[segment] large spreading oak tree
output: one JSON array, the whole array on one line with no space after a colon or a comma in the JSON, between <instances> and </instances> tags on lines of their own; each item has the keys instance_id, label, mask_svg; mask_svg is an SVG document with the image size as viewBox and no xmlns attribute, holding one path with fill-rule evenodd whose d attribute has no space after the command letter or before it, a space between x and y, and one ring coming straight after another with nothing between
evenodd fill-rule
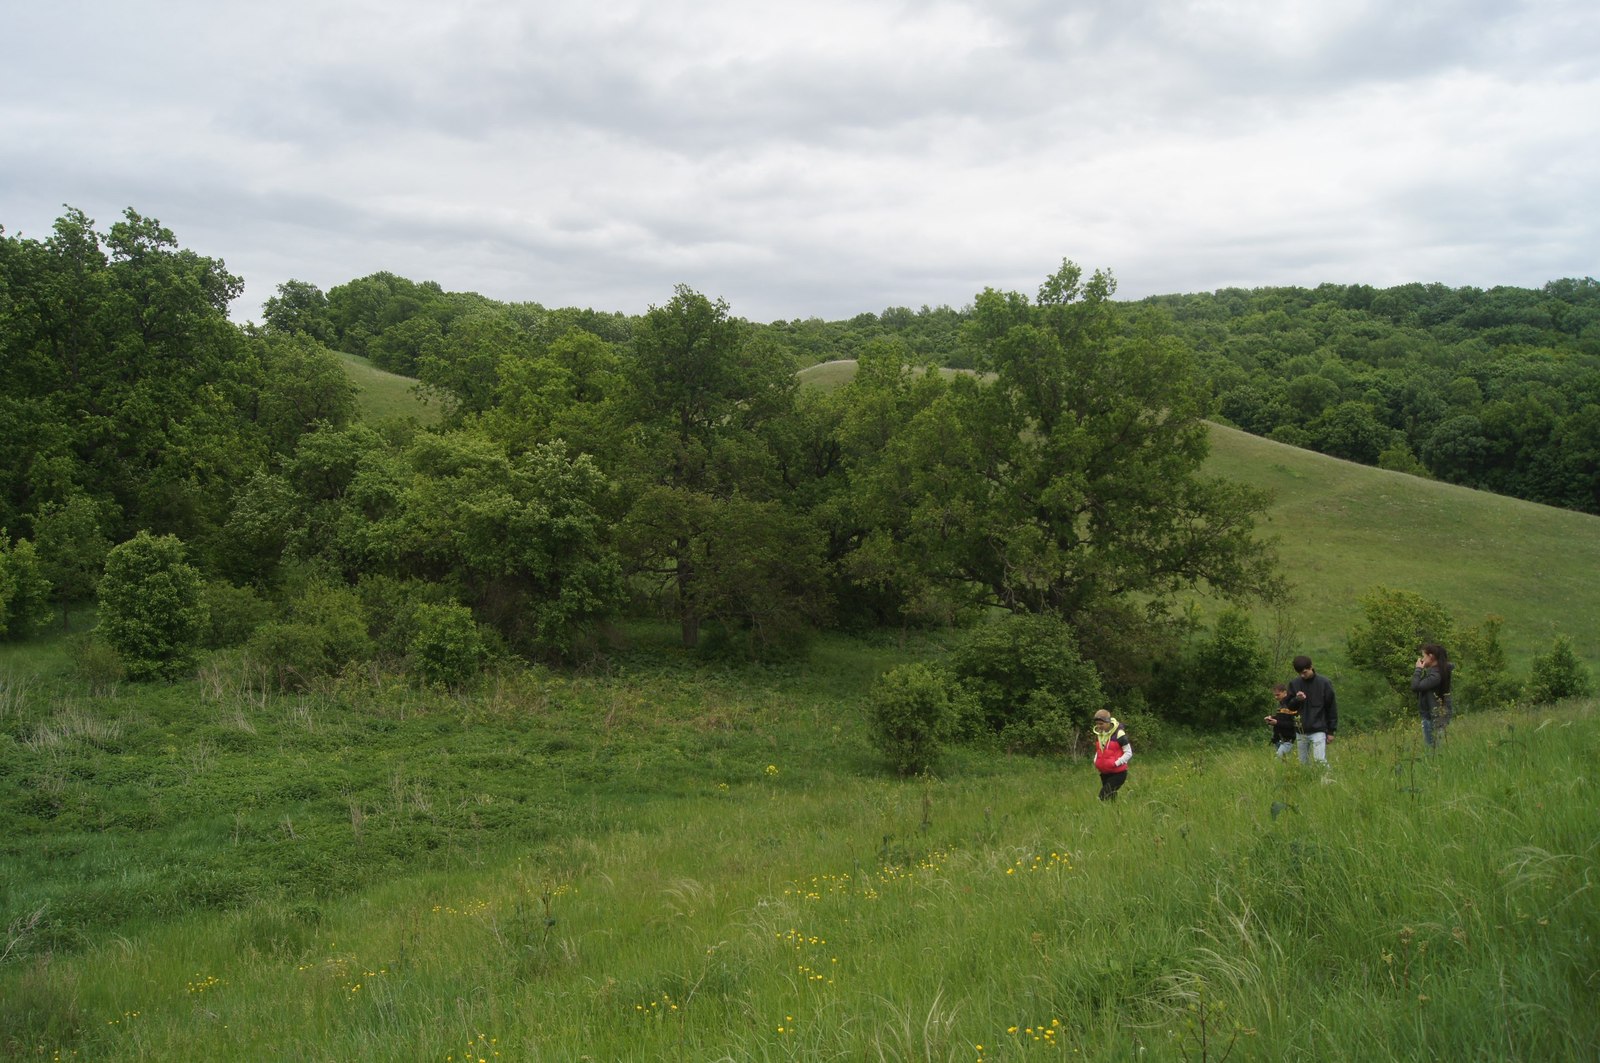
<instances>
[{"instance_id":1,"label":"large spreading oak tree","mask_svg":"<svg viewBox=\"0 0 1600 1063\"><path fill-rule=\"evenodd\" d=\"M1184 347L1167 335L1133 321L1111 299L1115 281L1103 271L1086 278L1069 262L1044 282L1036 298L990 289L977 296L967 337L977 373L952 377L914 409L855 478L863 512L875 515L875 550L896 555L901 570L921 572L984 604L1019 612L1056 614L1081 630L1110 614L1135 609L1157 616L1170 608L1181 590L1204 589L1232 599L1267 593L1275 587L1272 551L1255 533L1265 496L1240 485L1201 475L1207 449L1206 398Z\"/></svg>"}]
</instances>

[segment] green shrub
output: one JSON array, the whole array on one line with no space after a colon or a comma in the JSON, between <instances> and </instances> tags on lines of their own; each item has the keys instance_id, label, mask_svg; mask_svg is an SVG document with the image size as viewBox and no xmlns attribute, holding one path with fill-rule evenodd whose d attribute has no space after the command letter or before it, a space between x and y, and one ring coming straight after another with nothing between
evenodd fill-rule
<instances>
[{"instance_id":1,"label":"green shrub","mask_svg":"<svg viewBox=\"0 0 1600 1063\"><path fill-rule=\"evenodd\" d=\"M1454 684L1456 706L1482 710L1501 708L1513 704L1521 694L1521 686L1512 674L1500 638L1503 618L1491 614L1481 623L1461 635L1461 652Z\"/></svg>"},{"instance_id":2,"label":"green shrub","mask_svg":"<svg viewBox=\"0 0 1600 1063\"><path fill-rule=\"evenodd\" d=\"M450 588L441 584L379 575L362 576L356 591L368 620L368 629L378 653L396 662L406 657L418 632L417 617L418 609L424 605L445 606L453 603Z\"/></svg>"},{"instance_id":3,"label":"green shrub","mask_svg":"<svg viewBox=\"0 0 1600 1063\"><path fill-rule=\"evenodd\" d=\"M207 617L203 641L205 646L213 649L243 645L259 627L271 618L272 606L251 588L238 586L225 582L208 582L202 590L201 598Z\"/></svg>"},{"instance_id":4,"label":"green shrub","mask_svg":"<svg viewBox=\"0 0 1600 1063\"><path fill-rule=\"evenodd\" d=\"M451 688L463 687L476 677L486 657L486 643L470 609L458 604L437 605L421 604L415 609L415 632L410 641L409 656L413 670L425 682Z\"/></svg>"},{"instance_id":5,"label":"green shrub","mask_svg":"<svg viewBox=\"0 0 1600 1063\"><path fill-rule=\"evenodd\" d=\"M867 710L870 730L874 744L893 770L902 775L912 775L933 768L954 730L956 714L945 679L926 664L912 664L895 668L881 677L870 693Z\"/></svg>"},{"instance_id":6,"label":"green shrub","mask_svg":"<svg viewBox=\"0 0 1600 1063\"><path fill-rule=\"evenodd\" d=\"M1110 708L1117 720L1122 724L1135 748L1137 755L1144 756L1169 749L1173 744L1175 735L1181 733L1169 720L1150 708L1138 691L1133 691L1121 698Z\"/></svg>"},{"instance_id":7,"label":"green shrub","mask_svg":"<svg viewBox=\"0 0 1600 1063\"><path fill-rule=\"evenodd\" d=\"M12 544L4 528L0 528L0 639L22 639L28 637L50 614L49 597L51 586L43 571L33 543L25 539Z\"/></svg>"},{"instance_id":8,"label":"green shrub","mask_svg":"<svg viewBox=\"0 0 1600 1063\"><path fill-rule=\"evenodd\" d=\"M126 677L126 671L120 656L105 640L92 636L74 637L72 655L74 672L88 687L91 693L97 696L108 694Z\"/></svg>"},{"instance_id":9,"label":"green shrub","mask_svg":"<svg viewBox=\"0 0 1600 1063\"><path fill-rule=\"evenodd\" d=\"M1396 714L1409 713L1414 707L1416 698L1409 687L1419 649L1424 642L1437 641L1449 649L1453 641L1454 623L1444 607L1413 592L1377 586L1358 599L1364 616L1347 636L1347 651L1351 664L1378 677L1394 695L1390 704Z\"/></svg>"},{"instance_id":10,"label":"green shrub","mask_svg":"<svg viewBox=\"0 0 1600 1063\"><path fill-rule=\"evenodd\" d=\"M288 619L263 625L249 641L249 654L256 663L268 669L282 689L301 689L316 677L338 673L348 664L371 659L374 649L360 601L352 589L323 582L310 582L291 605Z\"/></svg>"},{"instance_id":11,"label":"green shrub","mask_svg":"<svg viewBox=\"0 0 1600 1063\"><path fill-rule=\"evenodd\" d=\"M192 666L206 620L201 594L203 582L199 572L187 562L184 544L172 535L156 537L144 532L110 550L100 585L99 633L123 661L129 680L173 679Z\"/></svg>"},{"instance_id":12,"label":"green shrub","mask_svg":"<svg viewBox=\"0 0 1600 1063\"><path fill-rule=\"evenodd\" d=\"M95 596L111 543L101 528L100 506L84 495L74 494L64 503L46 502L33 517L34 536L42 571L49 582L51 597L61 605L63 626L67 624L70 605L91 600Z\"/></svg>"},{"instance_id":13,"label":"green shrub","mask_svg":"<svg viewBox=\"0 0 1600 1063\"><path fill-rule=\"evenodd\" d=\"M1584 697L1593 694L1593 684L1589 672L1574 652L1571 639L1564 635L1558 636L1550 652L1534 658L1527 690L1529 699L1535 704L1545 704L1573 697Z\"/></svg>"},{"instance_id":14,"label":"green shrub","mask_svg":"<svg viewBox=\"0 0 1600 1063\"><path fill-rule=\"evenodd\" d=\"M1073 631L1063 620L1049 615L1013 614L974 629L952 655L953 678L964 694L962 727L970 734L994 734L1007 749L1031 753L1061 752L1069 749L1080 731L1103 701L1099 678L1093 666L1081 657Z\"/></svg>"},{"instance_id":15,"label":"green shrub","mask_svg":"<svg viewBox=\"0 0 1600 1063\"><path fill-rule=\"evenodd\" d=\"M1268 701L1266 693L1270 685L1270 666L1257 631L1248 614L1234 607L1220 613L1209 636L1194 644L1185 655L1184 670L1175 698L1159 688L1151 692L1154 710L1161 718L1204 729L1239 728L1257 724Z\"/></svg>"}]
</instances>

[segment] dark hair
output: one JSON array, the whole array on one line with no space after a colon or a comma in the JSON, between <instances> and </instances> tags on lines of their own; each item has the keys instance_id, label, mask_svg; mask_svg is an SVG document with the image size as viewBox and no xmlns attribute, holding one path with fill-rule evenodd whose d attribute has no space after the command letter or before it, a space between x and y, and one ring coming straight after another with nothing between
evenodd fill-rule
<instances>
[{"instance_id":1,"label":"dark hair","mask_svg":"<svg viewBox=\"0 0 1600 1063\"><path fill-rule=\"evenodd\" d=\"M1286 692L1288 688L1287 684L1283 682L1277 682L1272 688L1273 692L1276 693Z\"/></svg>"},{"instance_id":2,"label":"dark hair","mask_svg":"<svg viewBox=\"0 0 1600 1063\"><path fill-rule=\"evenodd\" d=\"M1295 657L1292 662L1293 670L1297 672L1301 672L1312 667L1312 660L1309 656L1303 655Z\"/></svg>"},{"instance_id":3,"label":"dark hair","mask_svg":"<svg viewBox=\"0 0 1600 1063\"><path fill-rule=\"evenodd\" d=\"M1421 648L1421 653L1433 656L1440 674L1440 685L1437 692L1442 695L1451 693L1451 675L1454 666L1450 663L1446 649L1438 643L1426 643Z\"/></svg>"}]
</instances>

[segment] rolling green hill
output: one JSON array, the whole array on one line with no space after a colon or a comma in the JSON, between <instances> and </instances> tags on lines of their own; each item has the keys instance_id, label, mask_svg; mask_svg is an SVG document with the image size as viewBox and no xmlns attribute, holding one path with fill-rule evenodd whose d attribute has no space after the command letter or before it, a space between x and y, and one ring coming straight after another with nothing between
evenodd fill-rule
<instances>
[{"instance_id":1,"label":"rolling green hill","mask_svg":"<svg viewBox=\"0 0 1600 1063\"><path fill-rule=\"evenodd\" d=\"M1265 530L1277 536L1285 567L1296 588L1295 612L1311 653L1341 653L1340 641L1358 616L1357 598L1376 584L1415 592L1446 606L1460 625L1476 624L1491 613L1505 618L1504 643L1512 660L1524 664L1533 654L1548 651L1558 632L1572 636L1579 654L1594 663L1600 654L1600 518L1352 463L1281 444L1218 425L1213 427L1210 471L1274 492Z\"/></svg>"}]
</instances>

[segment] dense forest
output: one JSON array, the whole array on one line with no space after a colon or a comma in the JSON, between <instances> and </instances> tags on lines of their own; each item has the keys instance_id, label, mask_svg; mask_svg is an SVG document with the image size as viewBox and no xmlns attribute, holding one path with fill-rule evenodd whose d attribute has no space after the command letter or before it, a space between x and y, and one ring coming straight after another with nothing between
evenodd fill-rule
<instances>
[{"instance_id":1,"label":"dense forest","mask_svg":"<svg viewBox=\"0 0 1600 1063\"><path fill-rule=\"evenodd\" d=\"M1487 290L1415 283L1381 290L1365 284L1242 289L1149 298L1122 308L1130 321L1147 312L1194 353L1194 366L1213 394L1212 418L1263 436L1345 459L1583 512L1600 513L1600 282L1587 278L1555 280L1538 289L1495 287ZM321 293L305 284L290 283L268 309L268 327L287 332L304 331L398 373L415 376L450 348L454 321L489 304L477 296L444 293L438 286L379 273ZM808 319L747 325L752 335L792 353L800 365L855 357L872 342L892 338L916 360L953 368L973 368L980 356L966 337L974 308L894 307L836 322ZM533 333L579 327L617 344L627 342L631 322L620 314L499 307ZM465 392L464 365L448 381L436 363L432 382Z\"/></svg>"},{"instance_id":2,"label":"dense forest","mask_svg":"<svg viewBox=\"0 0 1600 1063\"><path fill-rule=\"evenodd\" d=\"M947 626L994 609L1054 624L1114 697L1141 699L1158 661L1172 661L1189 591L1244 604L1281 588L1271 551L1255 533L1266 500L1242 486L1201 475L1209 417L1342 457L1600 513L1600 288L1592 279L1486 292L1441 287L1269 289L1116 301L1114 279L1067 262L1033 294L984 290L966 308L893 308L843 321L745 322L718 300L681 286L640 316L496 301L380 272L324 291L299 280L280 285L257 325L228 320L241 285L222 263L181 248L170 231L130 210L104 233L70 209L44 241L0 235L0 636L17 636L94 598L117 665L135 677L179 674L200 647L244 644L287 687L365 660L398 661L430 682L457 683L496 656L574 663L600 654L618 617L669 616L687 648L762 658L794 653L815 630ZM445 412L440 425L362 422L337 350L409 377ZM838 390L800 389L796 369L845 357L859 366ZM1218 655L1256 641L1239 615L1223 613L1211 638Z\"/></svg>"}]
</instances>

